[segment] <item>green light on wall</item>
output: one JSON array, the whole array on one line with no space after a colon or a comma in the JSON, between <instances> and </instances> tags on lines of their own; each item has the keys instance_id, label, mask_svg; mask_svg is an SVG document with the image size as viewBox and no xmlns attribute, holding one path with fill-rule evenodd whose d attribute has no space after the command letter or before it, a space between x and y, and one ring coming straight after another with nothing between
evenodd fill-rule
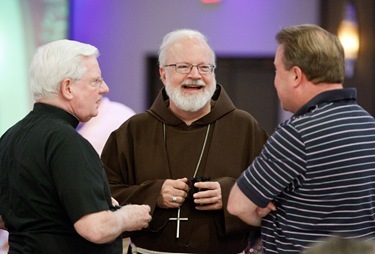
<instances>
[{"instance_id":1,"label":"green light on wall","mask_svg":"<svg viewBox=\"0 0 375 254\"><path fill-rule=\"evenodd\" d=\"M0 89L0 136L12 125L22 118L29 110L30 101L27 77L27 57L25 45L25 42L20 4L18 0L2 0L0 3Z\"/></svg>"},{"instance_id":2,"label":"green light on wall","mask_svg":"<svg viewBox=\"0 0 375 254\"><path fill-rule=\"evenodd\" d=\"M31 59L37 47L41 45L55 40L62 39L67 37L68 25L69 7L68 0L50 0L46 1L34 0L0 0L0 104L0 136L10 127L25 116L32 108L34 102L31 95L28 84L28 70Z\"/></svg>"}]
</instances>

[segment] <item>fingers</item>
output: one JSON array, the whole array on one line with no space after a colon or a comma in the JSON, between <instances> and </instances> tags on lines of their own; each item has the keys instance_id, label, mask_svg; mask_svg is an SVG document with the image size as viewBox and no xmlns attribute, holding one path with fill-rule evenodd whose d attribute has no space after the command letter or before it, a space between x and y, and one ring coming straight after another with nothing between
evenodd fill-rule
<instances>
[{"instance_id":1,"label":"fingers","mask_svg":"<svg viewBox=\"0 0 375 254\"><path fill-rule=\"evenodd\" d=\"M181 192L179 195L171 196L169 204L172 206L170 207L178 207L182 205L185 201L187 197L188 193L186 192Z\"/></svg>"},{"instance_id":2,"label":"fingers","mask_svg":"<svg viewBox=\"0 0 375 254\"><path fill-rule=\"evenodd\" d=\"M274 203L270 202L267 206L267 208L271 210L272 211L276 211L276 207Z\"/></svg>"},{"instance_id":3,"label":"fingers","mask_svg":"<svg viewBox=\"0 0 375 254\"><path fill-rule=\"evenodd\" d=\"M147 205L126 205L121 208L124 212L126 216L126 226L125 230L128 231L140 230L144 228L147 228L152 218L150 214L151 208Z\"/></svg>"},{"instance_id":4,"label":"fingers","mask_svg":"<svg viewBox=\"0 0 375 254\"><path fill-rule=\"evenodd\" d=\"M217 182L196 182L194 185L199 191L193 194L194 199L211 199L212 201L211 200L212 203L222 198L221 193L221 187L219 183Z\"/></svg>"},{"instance_id":5,"label":"fingers","mask_svg":"<svg viewBox=\"0 0 375 254\"><path fill-rule=\"evenodd\" d=\"M184 203L186 199L188 194L185 192L184 191L180 192L176 191L178 194L170 196L169 198L166 202L170 208L175 208L179 207Z\"/></svg>"},{"instance_id":6,"label":"fingers","mask_svg":"<svg viewBox=\"0 0 375 254\"><path fill-rule=\"evenodd\" d=\"M198 182L193 185L199 189L201 190L193 195L194 199L194 202L200 206L195 207L198 210L218 210L223 208L221 189L221 185L217 182Z\"/></svg>"},{"instance_id":7,"label":"fingers","mask_svg":"<svg viewBox=\"0 0 375 254\"><path fill-rule=\"evenodd\" d=\"M119 205L118 201L112 197L111 198L112 207L113 205L114 207Z\"/></svg>"},{"instance_id":8,"label":"fingers","mask_svg":"<svg viewBox=\"0 0 375 254\"><path fill-rule=\"evenodd\" d=\"M221 187L219 183L219 182L210 181L206 181L204 182L196 182L194 185L196 188L201 189L219 190L221 191Z\"/></svg>"},{"instance_id":9,"label":"fingers","mask_svg":"<svg viewBox=\"0 0 375 254\"><path fill-rule=\"evenodd\" d=\"M212 191L201 191L201 192L194 194L194 203L196 203L197 204L196 209L201 210L218 210L223 208L222 197L221 193L216 193L216 192L212 195L211 196Z\"/></svg>"},{"instance_id":10,"label":"fingers","mask_svg":"<svg viewBox=\"0 0 375 254\"><path fill-rule=\"evenodd\" d=\"M177 208L181 206L185 201L188 196L189 187L187 183L187 178L182 178L174 180L170 179L165 180L162 186L160 194L157 201L157 205L162 208ZM205 182L197 182L193 185L201 191L199 191L193 195L194 201L197 205L197 210L219 210L223 208L221 189L219 182L209 181Z\"/></svg>"},{"instance_id":11,"label":"fingers","mask_svg":"<svg viewBox=\"0 0 375 254\"><path fill-rule=\"evenodd\" d=\"M174 180L170 179L165 180L162 186L160 194L157 201L157 205L162 208L176 208L182 205L186 198L188 194L187 193L189 186L188 188L187 182L187 178L180 178L182 179L178 179Z\"/></svg>"},{"instance_id":12,"label":"fingers","mask_svg":"<svg viewBox=\"0 0 375 254\"><path fill-rule=\"evenodd\" d=\"M186 177L184 178L178 179L173 182L175 184L174 187L176 189L182 190L186 192L188 191L189 187L187 183L188 179Z\"/></svg>"},{"instance_id":13,"label":"fingers","mask_svg":"<svg viewBox=\"0 0 375 254\"><path fill-rule=\"evenodd\" d=\"M181 178L183 179L171 180L173 179L168 179L164 181L163 185L161 190L163 194L166 193L172 193L175 191L179 191L180 193L188 191L189 187L187 184L187 178Z\"/></svg>"},{"instance_id":14,"label":"fingers","mask_svg":"<svg viewBox=\"0 0 375 254\"><path fill-rule=\"evenodd\" d=\"M276 211L276 206L271 202L264 208L257 207L259 208L257 208L257 212L258 216L262 218L269 214L272 211Z\"/></svg>"},{"instance_id":15,"label":"fingers","mask_svg":"<svg viewBox=\"0 0 375 254\"><path fill-rule=\"evenodd\" d=\"M143 228L147 228L152 218L150 214L151 210L150 206L146 205L142 205L140 206L146 210L143 213L144 219L143 217L143 222L141 226Z\"/></svg>"},{"instance_id":16,"label":"fingers","mask_svg":"<svg viewBox=\"0 0 375 254\"><path fill-rule=\"evenodd\" d=\"M221 200L215 203L209 204L200 204L196 206L195 205L195 209L202 211L217 210L221 210L223 208L223 204Z\"/></svg>"}]
</instances>

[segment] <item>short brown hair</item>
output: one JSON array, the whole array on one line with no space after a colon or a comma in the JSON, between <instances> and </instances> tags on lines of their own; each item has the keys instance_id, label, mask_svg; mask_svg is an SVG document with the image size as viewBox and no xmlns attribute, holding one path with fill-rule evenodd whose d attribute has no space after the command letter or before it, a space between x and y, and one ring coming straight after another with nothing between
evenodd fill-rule
<instances>
[{"instance_id":1,"label":"short brown hair","mask_svg":"<svg viewBox=\"0 0 375 254\"><path fill-rule=\"evenodd\" d=\"M330 33L317 25L307 24L302 25L292 26L282 29L276 36L277 42L284 47L284 55L282 61L286 69L289 70L294 66L298 66L304 73L307 76L308 80L316 84L324 82L329 83L343 83L345 75L345 65L344 50L337 36Z\"/></svg>"}]
</instances>

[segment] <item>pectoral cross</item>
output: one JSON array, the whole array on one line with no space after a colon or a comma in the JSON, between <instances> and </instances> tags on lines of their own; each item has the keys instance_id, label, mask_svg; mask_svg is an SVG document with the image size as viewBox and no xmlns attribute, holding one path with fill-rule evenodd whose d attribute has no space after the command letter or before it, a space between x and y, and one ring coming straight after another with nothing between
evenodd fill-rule
<instances>
[{"instance_id":1,"label":"pectoral cross","mask_svg":"<svg viewBox=\"0 0 375 254\"><path fill-rule=\"evenodd\" d=\"M189 219L187 218L181 218L180 215L180 207L178 208L177 217L175 218L169 218L169 220L173 220L177 221L176 237L177 238L179 238L180 225L180 221L186 221Z\"/></svg>"}]
</instances>

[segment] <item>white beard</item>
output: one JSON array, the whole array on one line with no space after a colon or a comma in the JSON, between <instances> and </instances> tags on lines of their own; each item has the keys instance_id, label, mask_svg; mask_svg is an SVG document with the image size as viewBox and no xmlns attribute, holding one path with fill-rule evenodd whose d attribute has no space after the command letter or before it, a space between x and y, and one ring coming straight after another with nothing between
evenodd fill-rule
<instances>
[{"instance_id":1,"label":"white beard","mask_svg":"<svg viewBox=\"0 0 375 254\"><path fill-rule=\"evenodd\" d=\"M199 110L205 106L209 101L213 95L216 89L216 81L214 78L213 83L210 87L206 86L202 80L192 80L184 82L183 85L203 85L202 92L193 94L185 93L181 87L176 88L172 87L168 81L165 86L166 92L170 99L179 109L190 112L195 112Z\"/></svg>"}]
</instances>

